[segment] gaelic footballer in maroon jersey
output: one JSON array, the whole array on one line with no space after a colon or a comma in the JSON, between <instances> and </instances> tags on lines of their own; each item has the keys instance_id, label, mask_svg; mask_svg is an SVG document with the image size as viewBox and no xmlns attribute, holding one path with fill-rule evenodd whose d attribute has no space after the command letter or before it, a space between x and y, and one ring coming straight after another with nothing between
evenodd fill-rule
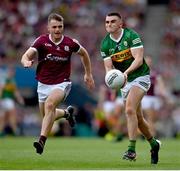
<instances>
[{"instance_id":1,"label":"gaelic footballer in maroon jersey","mask_svg":"<svg viewBox=\"0 0 180 171\"><path fill-rule=\"evenodd\" d=\"M35 41L32 46L32 47L36 49L38 53L38 64L36 73L37 75L36 77L39 82L46 84L57 84L65 81L69 81L70 79L70 75L71 67L70 63L72 52L76 52L80 49L80 45L75 42L70 38L66 36L62 36L61 40L57 43L54 43L51 39L50 35L46 34L41 36L37 39Z\"/></svg>"},{"instance_id":2,"label":"gaelic footballer in maroon jersey","mask_svg":"<svg viewBox=\"0 0 180 171\"><path fill-rule=\"evenodd\" d=\"M151 86L147 93L147 95L152 96L156 95L155 94L155 86L157 83L157 79L159 75L158 72L151 70L150 78L151 80Z\"/></svg>"},{"instance_id":3,"label":"gaelic footballer in maroon jersey","mask_svg":"<svg viewBox=\"0 0 180 171\"><path fill-rule=\"evenodd\" d=\"M33 145L35 149L37 154L42 154L43 152L47 137L51 131L54 121L61 118L66 118L72 128L75 124L74 109L71 105L65 109L58 108L59 103L63 102L68 95L70 91L71 87L70 75L71 71L71 56L74 51L80 58L84 68L84 81L87 87L90 89L94 88L94 82L92 74L91 66L91 62L87 50L83 46L78 44L75 40L63 35L64 27L64 20L62 16L55 13L51 13L48 18L48 30L49 34L43 35L36 39L32 46L23 54L21 61L22 65L26 68L33 66L34 58L38 56L38 64L36 73L36 77L38 81L38 85L37 90L38 94L39 108L40 112L43 117L40 136L38 141L34 142Z\"/></svg>"}]
</instances>

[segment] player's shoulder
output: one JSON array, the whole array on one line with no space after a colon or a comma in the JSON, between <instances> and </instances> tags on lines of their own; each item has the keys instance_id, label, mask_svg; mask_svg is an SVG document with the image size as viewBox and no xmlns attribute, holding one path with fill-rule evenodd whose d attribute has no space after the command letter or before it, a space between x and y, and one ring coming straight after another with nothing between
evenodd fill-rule
<instances>
[{"instance_id":1,"label":"player's shoulder","mask_svg":"<svg viewBox=\"0 0 180 171\"><path fill-rule=\"evenodd\" d=\"M130 28L124 28L124 34L125 36L129 36L133 34L138 34L134 29Z\"/></svg>"},{"instance_id":2,"label":"player's shoulder","mask_svg":"<svg viewBox=\"0 0 180 171\"><path fill-rule=\"evenodd\" d=\"M39 36L39 38L46 41L49 40L49 34L43 34Z\"/></svg>"},{"instance_id":3,"label":"player's shoulder","mask_svg":"<svg viewBox=\"0 0 180 171\"><path fill-rule=\"evenodd\" d=\"M128 27L124 28L124 32L129 33L136 32L134 29L130 28L126 28Z\"/></svg>"},{"instance_id":4,"label":"player's shoulder","mask_svg":"<svg viewBox=\"0 0 180 171\"><path fill-rule=\"evenodd\" d=\"M40 41L38 42L43 42L48 40L49 38L48 34L43 34L41 35L35 39L35 42Z\"/></svg>"},{"instance_id":5,"label":"player's shoulder","mask_svg":"<svg viewBox=\"0 0 180 171\"><path fill-rule=\"evenodd\" d=\"M63 42L68 45L71 46L80 46L80 44L78 40L71 37L67 36L64 35L64 37Z\"/></svg>"},{"instance_id":6,"label":"player's shoulder","mask_svg":"<svg viewBox=\"0 0 180 171\"><path fill-rule=\"evenodd\" d=\"M71 42L73 42L73 38L69 36L65 35L64 36L64 41Z\"/></svg>"}]
</instances>

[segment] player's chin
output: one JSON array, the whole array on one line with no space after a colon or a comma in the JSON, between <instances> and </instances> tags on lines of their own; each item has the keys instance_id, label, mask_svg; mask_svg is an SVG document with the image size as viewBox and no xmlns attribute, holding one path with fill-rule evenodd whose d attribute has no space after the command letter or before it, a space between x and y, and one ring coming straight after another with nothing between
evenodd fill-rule
<instances>
[{"instance_id":1,"label":"player's chin","mask_svg":"<svg viewBox=\"0 0 180 171\"><path fill-rule=\"evenodd\" d=\"M106 29L108 33L114 33L114 29L110 28L108 28Z\"/></svg>"},{"instance_id":2,"label":"player's chin","mask_svg":"<svg viewBox=\"0 0 180 171\"><path fill-rule=\"evenodd\" d=\"M61 38L61 34L54 34L54 36L56 39Z\"/></svg>"},{"instance_id":3,"label":"player's chin","mask_svg":"<svg viewBox=\"0 0 180 171\"><path fill-rule=\"evenodd\" d=\"M56 38L60 38L61 36L61 34L59 33L55 33L54 36Z\"/></svg>"}]
</instances>

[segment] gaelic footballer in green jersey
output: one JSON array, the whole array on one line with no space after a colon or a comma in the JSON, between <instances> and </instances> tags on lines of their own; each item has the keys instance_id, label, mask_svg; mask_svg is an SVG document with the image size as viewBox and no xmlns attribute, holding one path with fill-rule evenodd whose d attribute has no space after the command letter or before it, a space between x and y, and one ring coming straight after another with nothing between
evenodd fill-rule
<instances>
[{"instance_id":1,"label":"gaelic footballer in green jersey","mask_svg":"<svg viewBox=\"0 0 180 171\"><path fill-rule=\"evenodd\" d=\"M123 28L123 23L122 18L119 13L113 12L106 15L105 23L105 27L108 34L106 36L103 40L101 46L101 53L104 60L104 64L106 72L112 69L113 67L123 72L125 77L127 81L126 85L121 89L122 97L125 102L124 107L126 115L129 141L128 150L124 153L122 158L131 161L136 159L136 142L138 133L137 131L139 127L139 129L148 141L151 147L151 164L158 164L158 155L160 147L160 143L155 139L149 129L149 127L144 118L142 111L141 105L141 100L148 90L150 86L150 74L149 68L145 62L143 57L144 51L143 45L139 36L133 29Z\"/></svg>"},{"instance_id":2,"label":"gaelic footballer in green jersey","mask_svg":"<svg viewBox=\"0 0 180 171\"><path fill-rule=\"evenodd\" d=\"M131 53L131 49L143 47L142 41L137 33L131 29L127 28L123 28L122 31L121 35L118 40L113 39L109 32L101 43L101 56L105 59L111 58L113 63L114 67L122 71L123 72L129 67L134 60L134 58ZM147 64L146 65L145 60L143 60L143 64L137 69L128 75L128 81L130 82L134 80L136 78L140 76L149 75L149 68Z\"/></svg>"}]
</instances>

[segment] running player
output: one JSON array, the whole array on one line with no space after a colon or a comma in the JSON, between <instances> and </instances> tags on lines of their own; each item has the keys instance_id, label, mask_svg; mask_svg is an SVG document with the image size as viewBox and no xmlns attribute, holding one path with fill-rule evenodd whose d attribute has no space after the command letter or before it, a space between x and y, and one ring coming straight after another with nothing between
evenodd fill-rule
<instances>
[{"instance_id":1,"label":"running player","mask_svg":"<svg viewBox=\"0 0 180 171\"><path fill-rule=\"evenodd\" d=\"M85 48L82 46L75 40L67 36L63 35L64 27L64 20L62 16L55 13L51 13L48 18L48 28L49 34L45 34L40 36L36 39L32 45L23 55L21 61L22 65L26 68L31 67L33 64L35 56L38 56L38 64L36 73L36 77L38 81L38 86L37 90L38 94L40 112L43 117L41 131L40 136L38 141L33 144L35 148L37 153L42 154L46 140L55 120L63 117L67 119L72 127L73 127L75 123L74 113L74 109L71 105L65 110L61 109L57 109L57 107L67 96L71 88L70 74L71 72L71 56L73 52L77 53L80 57L85 71L84 80L88 88L94 88L94 82L91 69L91 64L90 60L89 55Z\"/></svg>"},{"instance_id":2,"label":"running player","mask_svg":"<svg viewBox=\"0 0 180 171\"><path fill-rule=\"evenodd\" d=\"M143 97L150 87L150 81L149 68L144 59L143 54L144 51L142 42L138 34L134 30L126 28L123 28L122 16L118 13L110 13L106 16L105 23L105 28L108 33L103 40L101 44L101 54L104 60L104 64L106 72L114 68L121 70L124 74L127 81L126 85L121 89L122 94L125 104L125 110L127 121L128 134L129 138L129 143L128 150L123 154L123 159L130 160L136 160L136 145L137 133L138 127L142 133L149 142L151 147L151 164L158 164L158 154L160 146L160 142L155 139L152 135L146 122L143 116L141 106L141 101Z\"/></svg>"}]
</instances>

